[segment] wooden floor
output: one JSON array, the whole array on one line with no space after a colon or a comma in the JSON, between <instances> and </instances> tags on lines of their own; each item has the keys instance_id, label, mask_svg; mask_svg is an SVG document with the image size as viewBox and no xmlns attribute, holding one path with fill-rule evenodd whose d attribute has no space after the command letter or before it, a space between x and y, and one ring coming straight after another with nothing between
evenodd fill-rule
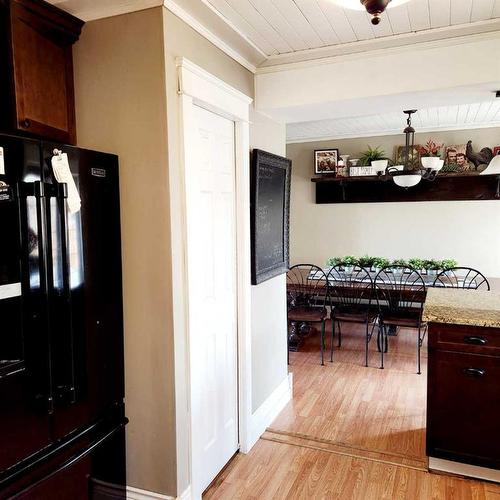
<instances>
[{"instance_id":1,"label":"wooden floor","mask_svg":"<svg viewBox=\"0 0 500 500\"><path fill-rule=\"evenodd\" d=\"M205 499L361 499L365 500L392 499L471 499L500 500L500 487L484 482L428 473L425 449L426 341L422 350L422 375L416 375L416 334L413 330L400 331L397 337L391 337L384 371L379 369L379 357L374 341L370 347L370 368L364 366L363 329L356 325L344 325L342 349L335 349L334 363L327 362L323 368L320 364L318 336L311 335L298 353L290 353L290 369L294 378L294 397L248 455L238 455L204 495Z\"/></svg>"}]
</instances>

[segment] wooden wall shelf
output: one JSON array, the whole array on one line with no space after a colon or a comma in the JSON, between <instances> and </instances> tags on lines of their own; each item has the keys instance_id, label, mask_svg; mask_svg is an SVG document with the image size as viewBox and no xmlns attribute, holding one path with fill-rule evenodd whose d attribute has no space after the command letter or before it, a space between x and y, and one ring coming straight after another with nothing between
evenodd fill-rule
<instances>
[{"instance_id":1,"label":"wooden wall shelf","mask_svg":"<svg viewBox=\"0 0 500 500\"><path fill-rule=\"evenodd\" d=\"M327 176L311 178L316 187L316 204L338 203L404 202L431 201L480 200L499 200L500 175L458 174L441 174L433 181L422 180L418 185L407 189L396 186L390 176L343 177Z\"/></svg>"}]
</instances>

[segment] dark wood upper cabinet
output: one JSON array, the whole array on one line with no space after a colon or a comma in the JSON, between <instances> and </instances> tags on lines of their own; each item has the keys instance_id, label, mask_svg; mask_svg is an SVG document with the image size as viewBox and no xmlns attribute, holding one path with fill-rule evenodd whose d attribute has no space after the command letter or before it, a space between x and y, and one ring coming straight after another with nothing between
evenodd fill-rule
<instances>
[{"instance_id":1,"label":"dark wood upper cabinet","mask_svg":"<svg viewBox=\"0 0 500 500\"><path fill-rule=\"evenodd\" d=\"M84 22L73 16L41 0L0 0L0 45L0 62L2 70L0 74L0 122L3 130L12 133L20 133L72 144L76 143L72 46L78 39Z\"/></svg>"}]
</instances>

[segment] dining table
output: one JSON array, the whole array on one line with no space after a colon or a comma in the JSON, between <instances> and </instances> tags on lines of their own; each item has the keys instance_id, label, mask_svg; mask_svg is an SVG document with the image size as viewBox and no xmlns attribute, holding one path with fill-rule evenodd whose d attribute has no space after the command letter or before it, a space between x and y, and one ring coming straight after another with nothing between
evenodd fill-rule
<instances>
[{"instance_id":1,"label":"dining table","mask_svg":"<svg viewBox=\"0 0 500 500\"><path fill-rule=\"evenodd\" d=\"M427 289L432 288L453 288L451 284L435 283L437 272L419 273L422 278L424 287L421 282L412 282L398 290L392 290L391 281L383 280L383 275L379 275L379 270L368 270L369 277L361 278L351 277L349 286L337 285L337 294L339 288L349 294L356 282L360 286L372 284L372 292L369 300L375 307L386 304L388 300L411 300L419 304L425 304ZM313 270L303 277L305 282L298 285L287 283L287 294L293 293L295 289L307 290L308 287L315 290L319 298L328 290L325 279L329 274L331 267L326 267L320 270ZM291 350L298 350L300 343L300 337L309 334L310 326L306 324L292 325L288 334ZM500 278L487 278L491 289L500 291ZM379 288L384 290L383 296L386 300L376 300L375 288ZM389 327L388 336L397 336L399 327ZM334 286L337 281L331 274L328 278L328 286ZM458 286L463 285L463 280L458 279ZM327 297L327 305L329 305Z\"/></svg>"}]
</instances>

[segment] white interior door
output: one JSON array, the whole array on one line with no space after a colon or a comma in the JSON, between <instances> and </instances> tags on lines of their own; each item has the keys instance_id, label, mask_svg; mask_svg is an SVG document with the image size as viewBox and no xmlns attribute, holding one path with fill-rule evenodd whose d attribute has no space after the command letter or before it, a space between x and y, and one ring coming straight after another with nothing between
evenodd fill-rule
<instances>
[{"instance_id":1,"label":"white interior door","mask_svg":"<svg viewBox=\"0 0 500 500\"><path fill-rule=\"evenodd\" d=\"M192 467L192 486L195 499L206 488L238 449L237 322L237 290L235 180L235 131L234 122L193 104L190 131L186 145L189 149L186 171L189 297L189 337L191 389Z\"/></svg>"}]
</instances>

